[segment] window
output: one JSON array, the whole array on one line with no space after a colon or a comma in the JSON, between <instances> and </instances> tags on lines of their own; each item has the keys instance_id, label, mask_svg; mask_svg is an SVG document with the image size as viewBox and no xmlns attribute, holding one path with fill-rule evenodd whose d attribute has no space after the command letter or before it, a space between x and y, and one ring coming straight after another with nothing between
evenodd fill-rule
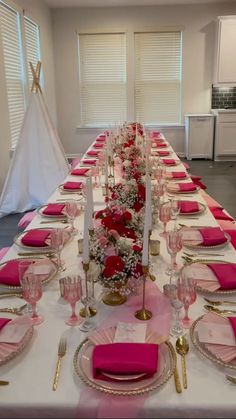
<instances>
[{"instance_id":1,"label":"window","mask_svg":"<svg viewBox=\"0 0 236 419\"><path fill-rule=\"evenodd\" d=\"M40 55L40 46L39 27L38 25L27 17L24 17L25 34L26 46L26 52L27 66L28 78L29 88L31 88L33 80L32 73L30 67L29 62L33 62L32 63L35 69L36 68L37 62L41 60Z\"/></svg>"},{"instance_id":2,"label":"window","mask_svg":"<svg viewBox=\"0 0 236 419\"><path fill-rule=\"evenodd\" d=\"M8 105L11 140L11 148L14 149L17 143L25 113L28 92L27 91L27 84L30 88L33 80L28 62L32 61L34 67L40 58L39 26L27 17L24 17L24 32L22 32L22 27L23 13L14 6L10 6L7 2L0 0L0 46L3 50L4 68ZM22 46L25 45L26 52ZM27 61L27 69L25 64Z\"/></svg>"},{"instance_id":3,"label":"window","mask_svg":"<svg viewBox=\"0 0 236 419\"><path fill-rule=\"evenodd\" d=\"M180 123L181 115L181 64L182 60L181 47L181 32L152 32L148 33L135 33L135 97L136 119L147 124L176 124Z\"/></svg>"},{"instance_id":4,"label":"window","mask_svg":"<svg viewBox=\"0 0 236 419\"><path fill-rule=\"evenodd\" d=\"M120 121L126 113L126 58L125 33L116 33L112 34L79 34L79 61L80 83L81 116L82 126L88 127L105 126Z\"/></svg>"},{"instance_id":5,"label":"window","mask_svg":"<svg viewBox=\"0 0 236 419\"><path fill-rule=\"evenodd\" d=\"M24 79L21 43L20 17L18 12L9 7L4 3L0 1L0 24L3 52L4 64L9 114L11 141L12 148L15 148L17 142L25 112Z\"/></svg>"}]
</instances>

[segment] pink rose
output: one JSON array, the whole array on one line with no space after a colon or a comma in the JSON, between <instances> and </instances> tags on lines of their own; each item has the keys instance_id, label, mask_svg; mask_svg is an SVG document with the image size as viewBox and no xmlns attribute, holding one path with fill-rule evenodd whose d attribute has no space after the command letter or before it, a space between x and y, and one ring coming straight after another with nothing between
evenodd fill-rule
<instances>
[{"instance_id":1,"label":"pink rose","mask_svg":"<svg viewBox=\"0 0 236 419\"><path fill-rule=\"evenodd\" d=\"M117 240L119 240L120 236L118 232L115 230L111 230L110 229L109 234L115 238Z\"/></svg>"},{"instance_id":2,"label":"pink rose","mask_svg":"<svg viewBox=\"0 0 236 419\"><path fill-rule=\"evenodd\" d=\"M113 256L117 256L118 252L118 251L114 246L110 245L106 247L105 252L104 252L106 257Z\"/></svg>"},{"instance_id":3,"label":"pink rose","mask_svg":"<svg viewBox=\"0 0 236 419\"><path fill-rule=\"evenodd\" d=\"M100 236L102 237L98 237L100 238L98 239L100 244L103 246L106 246L108 242L108 239L104 236Z\"/></svg>"}]
</instances>

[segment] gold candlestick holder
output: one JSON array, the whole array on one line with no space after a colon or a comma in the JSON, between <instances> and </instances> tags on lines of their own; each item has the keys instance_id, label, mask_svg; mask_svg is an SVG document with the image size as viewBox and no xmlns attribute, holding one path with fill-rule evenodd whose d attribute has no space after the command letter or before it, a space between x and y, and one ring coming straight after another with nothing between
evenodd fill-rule
<instances>
[{"instance_id":1,"label":"gold candlestick holder","mask_svg":"<svg viewBox=\"0 0 236 419\"><path fill-rule=\"evenodd\" d=\"M108 158L109 172L108 178L113 178L114 177L112 173L112 158L110 155Z\"/></svg>"},{"instance_id":2,"label":"gold candlestick holder","mask_svg":"<svg viewBox=\"0 0 236 419\"><path fill-rule=\"evenodd\" d=\"M142 266L143 274L143 292L142 307L140 310L136 311L135 316L137 319L142 320L148 320L152 318L152 312L149 310L145 308L145 301L146 285L146 281L148 274L148 266Z\"/></svg>"},{"instance_id":3,"label":"gold candlestick holder","mask_svg":"<svg viewBox=\"0 0 236 419\"><path fill-rule=\"evenodd\" d=\"M83 263L83 268L85 275L85 298L87 301L88 303L89 298L88 281L89 283L88 279L89 263ZM86 316L86 310L88 310L89 316L90 317L92 317L96 315L97 314L97 310L93 307L90 307L89 304L87 308L85 304L85 307L81 308L80 312L80 316L85 318ZM93 284L93 297L94 295L94 282Z\"/></svg>"}]
</instances>

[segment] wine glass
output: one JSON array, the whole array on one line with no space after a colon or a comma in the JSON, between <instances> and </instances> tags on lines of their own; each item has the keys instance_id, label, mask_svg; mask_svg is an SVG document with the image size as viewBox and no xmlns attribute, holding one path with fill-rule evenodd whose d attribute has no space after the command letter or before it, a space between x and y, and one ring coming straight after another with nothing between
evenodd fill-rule
<instances>
[{"instance_id":1,"label":"wine glass","mask_svg":"<svg viewBox=\"0 0 236 419\"><path fill-rule=\"evenodd\" d=\"M63 229L59 228L53 228L50 234L51 246L55 251L57 255L57 259L59 270L64 270L64 267L61 259L61 255L60 255L64 242L64 238Z\"/></svg>"},{"instance_id":2,"label":"wine glass","mask_svg":"<svg viewBox=\"0 0 236 419\"><path fill-rule=\"evenodd\" d=\"M171 201L171 216L174 221L175 221L174 226L174 228L176 228L177 218L179 214L180 210L179 202L178 199L173 198Z\"/></svg>"},{"instance_id":3,"label":"wine glass","mask_svg":"<svg viewBox=\"0 0 236 419\"><path fill-rule=\"evenodd\" d=\"M182 321L184 328L188 328L192 325L192 320L189 318L188 313L190 305L194 303L196 300L196 279L186 277L182 272L182 276L177 280L177 291L178 299L182 302L184 306L185 312L184 319L183 317Z\"/></svg>"},{"instance_id":4,"label":"wine glass","mask_svg":"<svg viewBox=\"0 0 236 419\"><path fill-rule=\"evenodd\" d=\"M175 230L171 230L166 233L166 244L167 250L171 257L171 267L165 272L169 275L171 275L170 279L170 283L171 281L172 276L179 268L176 261L176 256L178 252L182 249L182 235L180 231Z\"/></svg>"},{"instance_id":5,"label":"wine glass","mask_svg":"<svg viewBox=\"0 0 236 419\"><path fill-rule=\"evenodd\" d=\"M79 276L76 276L72 277L65 277L63 281L63 297L66 301L70 303L72 311L72 312L71 316L67 319L65 321L66 324L71 326L75 326L80 324L81 323L81 319L76 315L75 310L76 302L80 300L81 294L81 280Z\"/></svg>"},{"instance_id":6,"label":"wine glass","mask_svg":"<svg viewBox=\"0 0 236 419\"><path fill-rule=\"evenodd\" d=\"M167 222L170 221L171 217L171 204L169 203L164 203L160 205L159 216L160 221L163 222L164 226L164 228L163 232L160 233L160 236L165 237L166 237L167 232L166 231Z\"/></svg>"},{"instance_id":7,"label":"wine glass","mask_svg":"<svg viewBox=\"0 0 236 419\"><path fill-rule=\"evenodd\" d=\"M18 268L19 280L21 284L22 280L27 273L32 272L32 267L34 263L33 261L27 260L21 260L18 265ZM27 304L27 306L25 310L27 313L31 313L32 312L32 308L30 304Z\"/></svg>"},{"instance_id":8,"label":"wine glass","mask_svg":"<svg viewBox=\"0 0 236 419\"><path fill-rule=\"evenodd\" d=\"M184 335L184 331L180 321L180 314L183 306L182 302L178 300L177 295L177 285L175 284L165 284L163 287L163 291L165 295L169 298L171 304L172 310L172 324L170 334L177 337L179 336L183 336Z\"/></svg>"},{"instance_id":9,"label":"wine glass","mask_svg":"<svg viewBox=\"0 0 236 419\"><path fill-rule=\"evenodd\" d=\"M32 266L32 269L26 271L21 279L22 293L23 297L26 301L26 302L31 304L32 308L32 312L31 319L33 325L37 325L41 324L44 320L44 318L43 317L38 315L36 309L36 304L42 296L42 286L41 273L39 276Z\"/></svg>"},{"instance_id":10,"label":"wine glass","mask_svg":"<svg viewBox=\"0 0 236 419\"><path fill-rule=\"evenodd\" d=\"M79 215L81 208L78 204L78 203L73 200L70 200L65 203L64 211L71 225L72 235L76 235L78 231L77 230L74 226L74 221L76 217L77 216Z\"/></svg>"}]
</instances>

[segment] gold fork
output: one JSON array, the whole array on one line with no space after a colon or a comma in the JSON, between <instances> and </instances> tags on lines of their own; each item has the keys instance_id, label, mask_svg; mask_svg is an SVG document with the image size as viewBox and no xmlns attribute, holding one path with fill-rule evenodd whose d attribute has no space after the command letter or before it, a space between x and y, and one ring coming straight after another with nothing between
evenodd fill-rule
<instances>
[{"instance_id":1,"label":"gold fork","mask_svg":"<svg viewBox=\"0 0 236 419\"><path fill-rule=\"evenodd\" d=\"M62 358L65 356L67 347L67 343L65 338L61 338L59 342L58 349L58 357L56 369L53 382L53 391L55 391L56 390L58 385L59 377L61 366Z\"/></svg>"}]
</instances>

